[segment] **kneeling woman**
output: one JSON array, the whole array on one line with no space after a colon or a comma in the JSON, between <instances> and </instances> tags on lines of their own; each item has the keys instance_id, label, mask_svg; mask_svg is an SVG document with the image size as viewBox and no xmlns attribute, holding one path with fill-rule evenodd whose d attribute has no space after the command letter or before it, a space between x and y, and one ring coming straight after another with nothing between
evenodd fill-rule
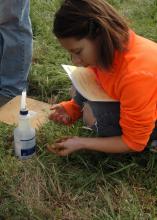
<instances>
[{"instance_id":1,"label":"kneeling woman","mask_svg":"<svg viewBox=\"0 0 157 220\"><path fill-rule=\"evenodd\" d=\"M155 126L157 118L157 44L136 34L128 28L127 24L111 6L103 0L81 0L77 1L71 0L65 0L55 15L54 26L53 31L62 46L70 53L74 65L87 67L92 69L98 81L106 94L119 102L91 102L80 95L77 91L73 98L69 101L63 102L52 106L52 112L49 117L52 120L60 123L69 124L74 122L83 115L84 120L89 127L98 133L99 137L88 138L82 137L71 137L61 140L56 144L55 149L49 147L49 150L62 156L64 156L81 149L95 150L108 153L139 152L144 150L147 145L148 141L156 138L157 130Z\"/></svg>"}]
</instances>

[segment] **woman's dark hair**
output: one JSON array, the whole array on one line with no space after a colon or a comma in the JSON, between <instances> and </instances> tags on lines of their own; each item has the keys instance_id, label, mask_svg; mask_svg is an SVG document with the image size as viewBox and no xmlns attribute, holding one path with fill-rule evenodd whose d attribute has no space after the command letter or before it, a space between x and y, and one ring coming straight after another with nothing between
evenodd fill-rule
<instances>
[{"instance_id":1,"label":"woman's dark hair","mask_svg":"<svg viewBox=\"0 0 157 220\"><path fill-rule=\"evenodd\" d=\"M110 4L103 0L64 0L60 8L55 15L53 28L53 32L57 38L64 38L73 37L77 39L87 38L91 40L97 40L98 44L99 58L99 65L103 68L107 69L111 68L113 63L115 52L116 50L120 52L124 50L128 41L129 35L129 29L126 23L123 19L114 9Z\"/></svg>"}]
</instances>

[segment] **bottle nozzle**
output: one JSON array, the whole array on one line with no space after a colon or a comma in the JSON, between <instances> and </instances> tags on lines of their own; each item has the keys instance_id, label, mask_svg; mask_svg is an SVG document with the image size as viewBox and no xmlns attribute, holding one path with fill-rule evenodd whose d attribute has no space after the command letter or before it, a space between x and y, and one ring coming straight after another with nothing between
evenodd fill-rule
<instances>
[{"instance_id":1,"label":"bottle nozzle","mask_svg":"<svg viewBox=\"0 0 157 220\"><path fill-rule=\"evenodd\" d=\"M26 109L26 90L25 88L22 92L21 101L21 107L20 108L21 110Z\"/></svg>"},{"instance_id":2,"label":"bottle nozzle","mask_svg":"<svg viewBox=\"0 0 157 220\"><path fill-rule=\"evenodd\" d=\"M28 111L26 105L26 90L25 88L22 92L21 101L20 111L20 115L27 115L28 113Z\"/></svg>"}]
</instances>

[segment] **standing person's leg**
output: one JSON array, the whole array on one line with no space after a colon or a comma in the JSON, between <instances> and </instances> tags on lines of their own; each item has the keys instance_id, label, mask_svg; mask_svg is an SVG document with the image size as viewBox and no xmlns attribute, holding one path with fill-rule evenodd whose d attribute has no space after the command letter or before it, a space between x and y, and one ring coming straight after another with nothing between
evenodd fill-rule
<instances>
[{"instance_id":1,"label":"standing person's leg","mask_svg":"<svg viewBox=\"0 0 157 220\"><path fill-rule=\"evenodd\" d=\"M4 102L17 95L21 94L22 91L26 86L29 69L31 63L32 57L32 31L30 19L29 15L30 5L29 0L0 0L0 106Z\"/></svg>"}]
</instances>

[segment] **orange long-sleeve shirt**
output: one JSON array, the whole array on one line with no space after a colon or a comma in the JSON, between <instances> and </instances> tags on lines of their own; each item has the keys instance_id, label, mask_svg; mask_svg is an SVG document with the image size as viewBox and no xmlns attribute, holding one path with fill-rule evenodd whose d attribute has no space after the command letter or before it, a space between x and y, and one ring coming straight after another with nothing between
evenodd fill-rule
<instances>
[{"instance_id":1,"label":"orange long-sleeve shirt","mask_svg":"<svg viewBox=\"0 0 157 220\"><path fill-rule=\"evenodd\" d=\"M120 125L122 129L122 137L124 142L132 149L136 151L142 151L145 147L148 141L153 129L155 126L155 122L157 119L157 44L149 40L137 35L132 31L130 31L130 37L128 45L127 51L120 53L116 53L112 71L103 71L97 68L93 68L93 70L96 75L97 80L108 95L116 100L120 101ZM71 117L73 121L77 119L81 114L79 106L75 103L74 99L70 101L61 103L67 112Z\"/></svg>"}]
</instances>

